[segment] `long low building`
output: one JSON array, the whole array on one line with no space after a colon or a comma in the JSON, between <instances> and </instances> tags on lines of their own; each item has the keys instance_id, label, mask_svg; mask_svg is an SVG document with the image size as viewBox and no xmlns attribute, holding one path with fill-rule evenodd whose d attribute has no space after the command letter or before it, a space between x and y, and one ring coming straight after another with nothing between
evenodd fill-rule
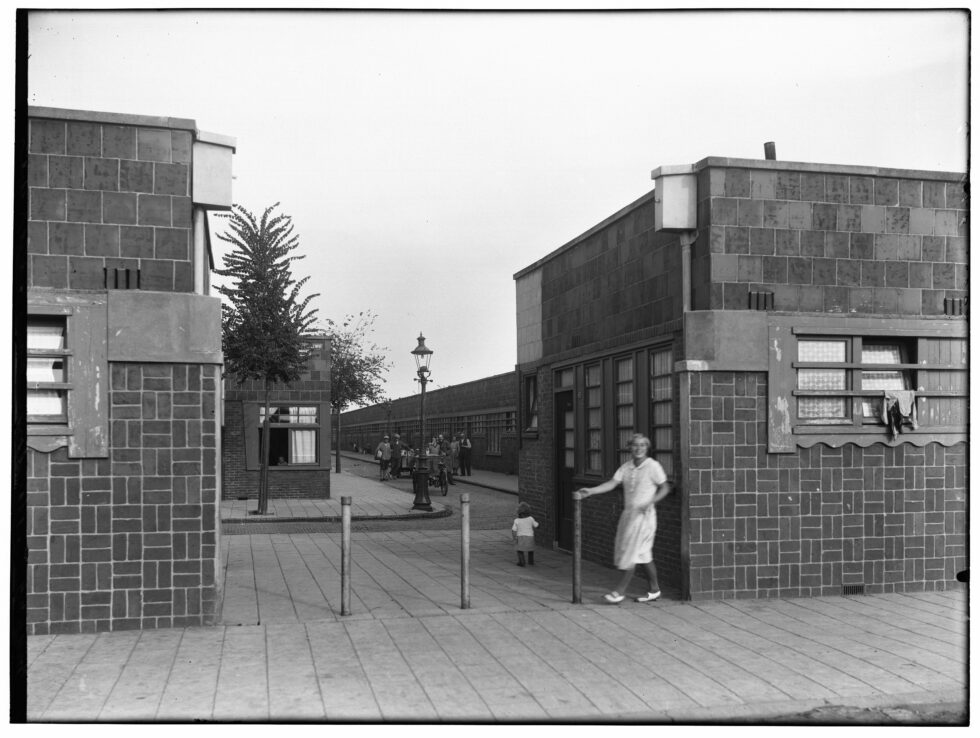
<instances>
[{"instance_id":1,"label":"long low building","mask_svg":"<svg viewBox=\"0 0 980 738\"><path fill-rule=\"evenodd\" d=\"M472 463L473 468L516 475L519 437L517 422L517 384L515 372L510 372L494 376L426 392L426 434L431 437L441 435L448 437L464 431L473 444ZM384 435L400 434L403 442L417 449L422 443L420 428L420 400L417 395L393 400L389 405L381 404L341 413L339 427L339 448L348 452L356 447L373 452Z\"/></svg>"}]
</instances>

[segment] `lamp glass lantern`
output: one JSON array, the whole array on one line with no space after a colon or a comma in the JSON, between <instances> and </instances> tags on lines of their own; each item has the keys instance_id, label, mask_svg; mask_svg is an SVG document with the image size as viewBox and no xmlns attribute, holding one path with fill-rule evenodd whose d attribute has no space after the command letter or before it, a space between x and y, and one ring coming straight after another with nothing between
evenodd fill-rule
<instances>
[{"instance_id":1,"label":"lamp glass lantern","mask_svg":"<svg viewBox=\"0 0 980 738\"><path fill-rule=\"evenodd\" d=\"M421 377L429 373L429 365L433 351L425 345L424 336L420 333L418 340L418 346L411 352L415 359L418 374Z\"/></svg>"}]
</instances>

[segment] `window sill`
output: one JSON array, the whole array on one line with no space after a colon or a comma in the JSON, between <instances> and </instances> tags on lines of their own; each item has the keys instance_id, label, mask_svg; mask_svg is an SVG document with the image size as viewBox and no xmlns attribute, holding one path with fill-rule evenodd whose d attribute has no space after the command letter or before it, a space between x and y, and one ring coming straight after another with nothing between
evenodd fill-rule
<instances>
[{"instance_id":1,"label":"window sill","mask_svg":"<svg viewBox=\"0 0 980 738\"><path fill-rule=\"evenodd\" d=\"M838 448L846 444L853 444L864 448L877 444L893 445L908 444L920 447L933 443L937 443L944 446L950 446L967 441L968 436L964 429L946 428L934 428L902 431L895 439L883 429L879 430L802 427L794 428L795 445L802 448L808 448L821 443L833 448Z\"/></svg>"},{"instance_id":2,"label":"window sill","mask_svg":"<svg viewBox=\"0 0 980 738\"><path fill-rule=\"evenodd\" d=\"M536 430L525 430L521 432L521 437L527 439L537 439L540 433Z\"/></svg>"}]
</instances>

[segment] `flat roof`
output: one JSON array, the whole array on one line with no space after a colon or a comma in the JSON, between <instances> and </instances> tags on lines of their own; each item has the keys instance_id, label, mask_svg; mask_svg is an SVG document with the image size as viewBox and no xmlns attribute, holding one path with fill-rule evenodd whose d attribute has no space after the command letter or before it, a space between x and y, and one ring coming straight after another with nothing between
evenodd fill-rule
<instances>
[{"instance_id":1,"label":"flat roof","mask_svg":"<svg viewBox=\"0 0 980 738\"><path fill-rule=\"evenodd\" d=\"M693 164L683 165L667 165L656 168L651 173L651 178L655 179L662 175L692 174L711 167L735 169L784 170L855 176L871 176L942 181L957 180L967 181L967 174L960 172L951 172L889 168L855 165L840 165L763 159L762 160L709 156ZM603 229L654 197L654 189L576 237L514 274L513 279L519 279Z\"/></svg>"}]
</instances>

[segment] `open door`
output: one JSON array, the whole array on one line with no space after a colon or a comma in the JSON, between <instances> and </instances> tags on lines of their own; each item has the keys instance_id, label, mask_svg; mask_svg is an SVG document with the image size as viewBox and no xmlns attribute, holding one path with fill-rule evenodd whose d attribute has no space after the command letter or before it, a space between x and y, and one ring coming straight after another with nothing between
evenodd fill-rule
<instances>
[{"instance_id":1,"label":"open door","mask_svg":"<svg viewBox=\"0 0 980 738\"><path fill-rule=\"evenodd\" d=\"M572 494L574 489L575 453L575 416L572 390L555 394L555 463L556 467L555 504L557 525L556 530L557 546L570 551L573 546L573 516L574 512Z\"/></svg>"}]
</instances>

